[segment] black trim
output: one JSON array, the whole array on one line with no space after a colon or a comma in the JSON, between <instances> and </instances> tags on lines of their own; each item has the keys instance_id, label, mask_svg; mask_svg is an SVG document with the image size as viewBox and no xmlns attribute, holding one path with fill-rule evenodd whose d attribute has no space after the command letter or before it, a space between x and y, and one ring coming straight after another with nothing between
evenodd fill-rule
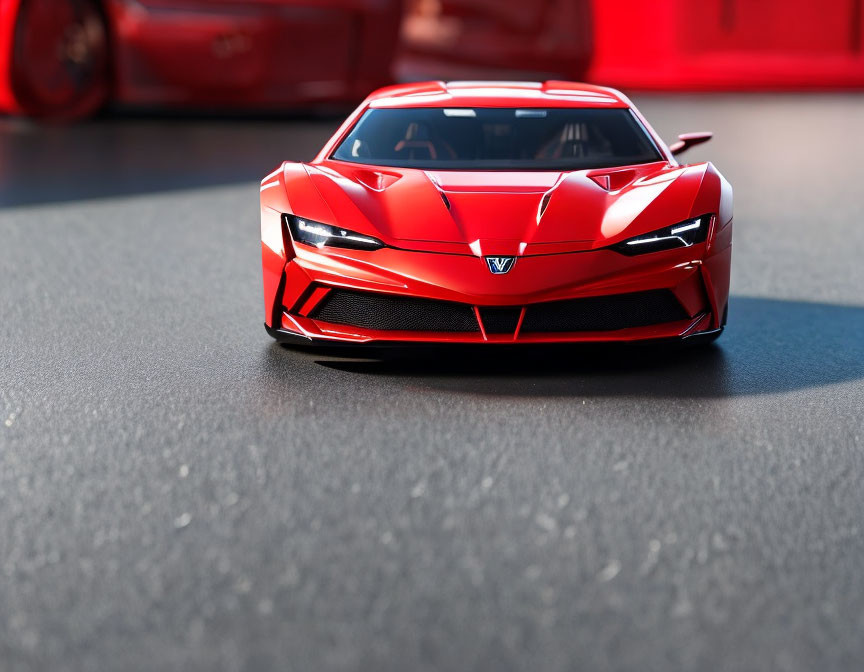
<instances>
[{"instance_id":1,"label":"black trim","mask_svg":"<svg viewBox=\"0 0 864 672\"><path fill-rule=\"evenodd\" d=\"M712 343L720 337L724 331L724 327L722 326L716 329L684 335L679 339L681 343L694 346L705 345Z\"/></svg>"},{"instance_id":2,"label":"black trim","mask_svg":"<svg viewBox=\"0 0 864 672\"><path fill-rule=\"evenodd\" d=\"M286 273L283 267L283 269L271 309L271 323L275 329L281 324L282 315L284 311L283 303L286 280Z\"/></svg>"},{"instance_id":3,"label":"black trim","mask_svg":"<svg viewBox=\"0 0 864 672\"><path fill-rule=\"evenodd\" d=\"M308 345L312 344L315 341L307 336L281 328L273 328L265 324L265 328L268 334L278 342L287 344Z\"/></svg>"},{"instance_id":4,"label":"black trim","mask_svg":"<svg viewBox=\"0 0 864 672\"><path fill-rule=\"evenodd\" d=\"M288 312L297 315L305 303L310 299L313 293L321 286L312 281L301 294Z\"/></svg>"}]
</instances>

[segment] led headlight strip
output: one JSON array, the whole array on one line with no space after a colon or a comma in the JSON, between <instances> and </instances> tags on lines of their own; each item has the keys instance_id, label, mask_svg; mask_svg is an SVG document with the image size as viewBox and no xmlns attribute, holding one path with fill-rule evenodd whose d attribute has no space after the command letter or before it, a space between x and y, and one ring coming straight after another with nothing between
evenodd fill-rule
<instances>
[{"instance_id":1,"label":"led headlight strip","mask_svg":"<svg viewBox=\"0 0 864 672\"><path fill-rule=\"evenodd\" d=\"M333 247L366 250L376 250L386 245L376 238L348 230L292 215L285 214L284 217L293 241L320 248L325 247Z\"/></svg>"},{"instance_id":2,"label":"led headlight strip","mask_svg":"<svg viewBox=\"0 0 864 672\"><path fill-rule=\"evenodd\" d=\"M708 215L703 215L650 233L631 238L615 245L611 248L620 253L632 256L642 254L691 246L706 241L712 216Z\"/></svg>"}]
</instances>

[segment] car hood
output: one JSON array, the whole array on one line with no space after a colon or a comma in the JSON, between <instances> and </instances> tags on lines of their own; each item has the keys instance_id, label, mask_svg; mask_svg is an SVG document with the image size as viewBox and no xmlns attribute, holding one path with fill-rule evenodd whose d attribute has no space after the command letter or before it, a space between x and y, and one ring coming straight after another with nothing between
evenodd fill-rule
<instances>
[{"instance_id":1,"label":"car hood","mask_svg":"<svg viewBox=\"0 0 864 672\"><path fill-rule=\"evenodd\" d=\"M566 172L432 171L357 166L340 162L304 165L309 179L330 213L331 223L377 237L394 246L420 250L452 247L455 253L524 255L595 249L681 221L697 213L691 212L708 164L680 167L663 162L620 168Z\"/></svg>"}]
</instances>

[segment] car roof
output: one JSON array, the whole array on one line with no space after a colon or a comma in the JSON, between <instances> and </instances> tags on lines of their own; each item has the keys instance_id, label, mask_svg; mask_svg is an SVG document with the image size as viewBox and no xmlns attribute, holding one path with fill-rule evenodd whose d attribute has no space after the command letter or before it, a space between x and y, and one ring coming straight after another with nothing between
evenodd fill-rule
<instances>
[{"instance_id":1,"label":"car roof","mask_svg":"<svg viewBox=\"0 0 864 672\"><path fill-rule=\"evenodd\" d=\"M375 91L367 99L367 106L374 108L455 107L553 107L622 108L632 107L628 99L619 92L610 88L568 81L550 80L543 82L463 81L430 81L390 86Z\"/></svg>"}]
</instances>

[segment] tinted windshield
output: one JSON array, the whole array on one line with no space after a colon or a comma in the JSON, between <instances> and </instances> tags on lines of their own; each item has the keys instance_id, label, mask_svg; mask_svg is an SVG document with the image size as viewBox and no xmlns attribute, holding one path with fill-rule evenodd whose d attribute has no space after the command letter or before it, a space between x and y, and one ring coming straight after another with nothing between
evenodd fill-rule
<instances>
[{"instance_id":1,"label":"tinted windshield","mask_svg":"<svg viewBox=\"0 0 864 672\"><path fill-rule=\"evenodd\" d=\"M652 162L664 159L648 134L629 109L541 108L403 108L367 110L332 155L335 159L372 165L429 169L483 170L575 170Z\"/></svg>"}]
</instances>

